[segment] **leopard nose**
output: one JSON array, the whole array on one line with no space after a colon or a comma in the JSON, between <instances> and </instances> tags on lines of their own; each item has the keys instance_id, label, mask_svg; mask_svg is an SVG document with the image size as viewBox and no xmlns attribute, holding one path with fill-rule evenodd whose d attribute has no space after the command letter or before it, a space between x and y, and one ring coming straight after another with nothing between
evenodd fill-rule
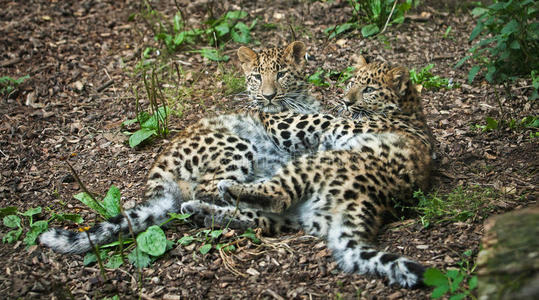
<instances>
[{"instance_id":1,"label":"leopard nose","mask_svg":"<svg viewBox=\"0 0 539 300\"><path fill-rule=\"evenodd\" d=\"M263 94L263 96L266 100L270 101L268 100L271 100L275 97L276 93L271 93L273 94Z\"/></svg>"}]
</instances>

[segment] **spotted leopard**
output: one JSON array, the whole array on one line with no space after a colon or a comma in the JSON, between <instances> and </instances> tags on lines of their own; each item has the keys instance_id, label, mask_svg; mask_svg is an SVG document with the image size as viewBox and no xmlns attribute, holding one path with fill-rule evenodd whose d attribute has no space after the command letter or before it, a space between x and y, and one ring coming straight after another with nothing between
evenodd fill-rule
<instances>
[{"instance_id":1,"label":"spotted leopard","mask_svg":"<svg viewBox=\"0 0 539 300\"><path fill-rule=\"evenodd\" d=\"M311 147L312 142L306 138L300 139L293 137L284 138L277 122L290 115L318 112L320 104L308 94L304 80L305 46L302 42L293 42L286 47L262 49L258 54L246 47L239 48L237 54L246 78L247 92L250 99L250 109L242 113L223 115L203 119L179 133L154 163L148 174L145 202L95 226L85 233L79 233L58 229L52 229L39 236L40 243L60 253L83 253L91 250L91 244L98 245L113 241L117 238L119 233L129 234L129 225L135 233L141 231L154 224L160 224L167 219L170 212L178 212L181 202L192 199L215 199L220 197L216 186L219 181L226 179L238 182L250 182L273 175L279 167L290 159L291 154L304 151ZM287 149L277 147L272 136L280 139L283 144L295 144Z\"/></svg>"},{"instance_id":2,"label":"spotted leopard","mask_svg":"<svg viewBox=\"0 0 539 300\"><path fill-rule=\"evenodd\" d=\"M352 86L342 100L342 109L349 117L334 117L322 114L296 115L288 127L291 134L297 135L302 132L308 137L310 126L317 134L316 153L305 154L287 163L271 178L251 183L239 183L232 180L223 180L217 185L224 200L231 204L225 208L198 201L190 201L182 204L182 210L193 214L212 215L217 223L240 227L261 227L264 233L270 234L299 225L309 234L327 238L328 245L341 268L346 271L379 275L388 278L390 283L396 283L404 287L414 287L422 283L424 268L421 264L402 256L377 250L371 242L382 225L384 214L393 210L396 203L409 202L415 189L428 187L432 162L433 142L423 111L422 103L405 67L392 67L386 63L368 63L360 56Z\"/></svg>"}]
</instances>

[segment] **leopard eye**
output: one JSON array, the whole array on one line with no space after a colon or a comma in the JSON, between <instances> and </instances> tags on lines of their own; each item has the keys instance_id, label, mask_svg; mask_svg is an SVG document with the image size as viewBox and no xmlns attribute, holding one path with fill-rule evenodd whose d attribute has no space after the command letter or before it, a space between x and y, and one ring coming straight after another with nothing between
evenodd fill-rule
<instances>
[{"instance_id":1,"label":"leopard eye","mask_svg":"<svg viewBox=\"0 0 539 300\"><path fill-rule=\"evenodd\" d=\"M372 87L369 86L365 88L363 92L366 93L370 93L375 91L376 89Z\"/></svg>"},{"instance_id":2,"label":"leopard eye","mask_svg":"<svg viewBox=\"0 0 539 300\"><path fill-rule=\"evenodd\" d=\"M256 80L261 81L262 79L261 74L254 74L252 75Z\"/></svg>"},{"instance_id":3,"label":"leopard eye","mask_svg":"<svg viewBox=\"0 0 539 300\"><path fill-rule=\"evenodd\" d=\"M285 74L286 73L281 71L277 73L276 78L279 79L283 77L284 77Z\"/></svg>"}]
</instances>

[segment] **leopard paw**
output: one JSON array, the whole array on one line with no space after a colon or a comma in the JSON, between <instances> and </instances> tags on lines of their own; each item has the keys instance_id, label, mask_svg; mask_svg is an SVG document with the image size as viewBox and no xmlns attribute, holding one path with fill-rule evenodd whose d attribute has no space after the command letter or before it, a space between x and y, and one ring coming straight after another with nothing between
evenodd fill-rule
<instances>
[{"instance_id":1,"label":"leopard paw","mask_svg":"<svg viewBox=\"0 0 539 300\"><path fill-rule=\"evenodd\" d=\"M235 203L234 195L232 195L229 188L237 184L237 182L227 179L225 179L218 182L217 186L221 199L231 205Z\"/></svg>"}]
</instances>

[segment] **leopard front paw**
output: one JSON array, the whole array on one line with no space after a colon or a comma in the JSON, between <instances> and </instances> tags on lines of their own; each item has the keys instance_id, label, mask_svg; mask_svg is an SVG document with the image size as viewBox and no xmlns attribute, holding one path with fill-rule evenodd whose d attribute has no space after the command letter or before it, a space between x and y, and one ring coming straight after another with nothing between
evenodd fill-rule
<instances>
[{"instance_id":1,"label":"leopard front paw","mask_svg":"<svg viewBox=\"0 0 539 300\"><path fill-rule=\"evenodd\" d=\"M231 187L237 184L237 182L227 179L225 179L218 182L217 186L221 199L232 206L234 204L236 199L230 190Z\"/></svg>"}]
</instances>

